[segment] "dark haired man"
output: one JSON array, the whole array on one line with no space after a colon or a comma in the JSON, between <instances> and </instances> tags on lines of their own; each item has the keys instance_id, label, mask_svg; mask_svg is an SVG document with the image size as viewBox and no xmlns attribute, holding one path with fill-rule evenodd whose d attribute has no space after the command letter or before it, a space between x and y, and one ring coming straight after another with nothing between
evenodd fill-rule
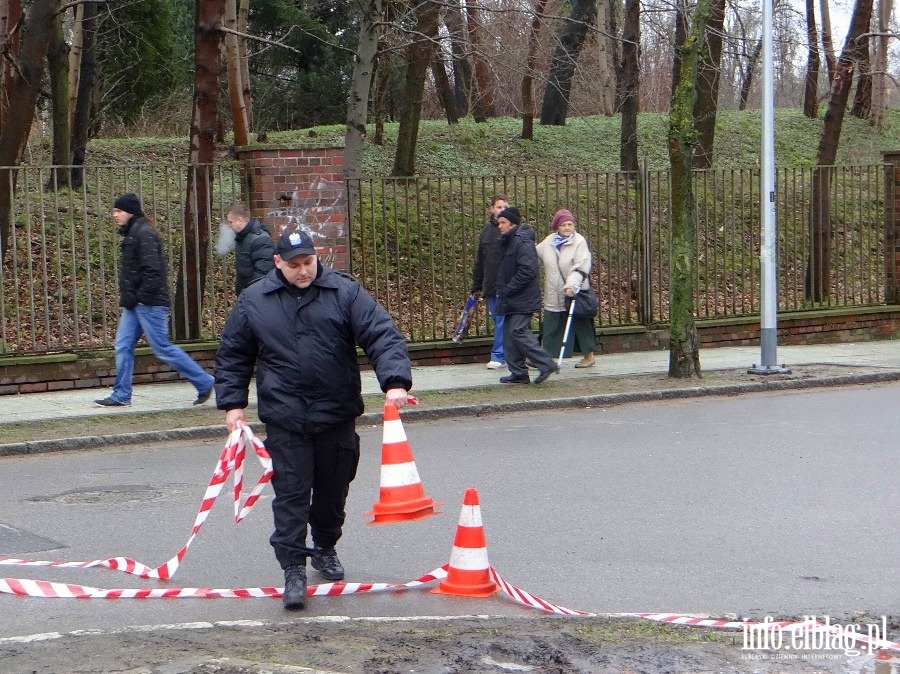
<instances>
[{"instance_id":1,"label":"dark haired man","mask_svg":"<svg viewBox=\"0 0 900 674\"><path fill-rule=\"evenodd\" d=\"M156 357L177 371L197 389L194 405L204 404L212 394L214 378L204 370L182 349L169 341L169 300L167 266L159 234L143 213L140 199L132 192L117 197L111 214L122 238L119 277L121 315L115 341L116 376L112 392L109 396L94 401L98 406L109 407L127 406L131 404L135 349L138 340L143 336Z\"/></svg>"}]
</instances>

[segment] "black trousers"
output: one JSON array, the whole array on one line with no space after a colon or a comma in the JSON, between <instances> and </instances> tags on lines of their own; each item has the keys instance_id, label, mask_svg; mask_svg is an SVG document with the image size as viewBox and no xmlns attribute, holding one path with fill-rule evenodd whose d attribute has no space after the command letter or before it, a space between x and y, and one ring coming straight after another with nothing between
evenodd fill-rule
<instances>
[{"instance_id":1,"label":"black trousers","mask_svg":"<svg viewBox=\"0 0 900 674\"><path fill-rule=\"evenodd\" d=\"M271 482L275 495L272 503L274 531L269 539L282 570L292 565L304 566L309 552L306 543L308 526L315 546L333 548L341 536L345 517L345 505L350 483L355 477L360 455L359 438L355 431L355 419L312 435L294 432L272 424L266 426L267 435L265 445L272 459L274 472Z\"/></svg>"},{"instance_id":2,"label":"black trousers","mask_svg":"<svg viewBox=\"0 0 900 674\"><path fill-rule=\"evenodd\" d=\"M504 347L508 370L514 376L528 376L528 369L525 362L527 357L542 373L556 369L556 364L552 357L541 347L536 336L531 329L531 314L509 314L504 317Z\"/></svg>"}]
</instances>

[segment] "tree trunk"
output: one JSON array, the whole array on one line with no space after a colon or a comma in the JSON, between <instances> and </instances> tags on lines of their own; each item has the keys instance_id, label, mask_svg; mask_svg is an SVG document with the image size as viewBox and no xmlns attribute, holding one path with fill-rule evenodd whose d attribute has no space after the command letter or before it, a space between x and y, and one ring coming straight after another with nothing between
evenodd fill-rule
<instances>
[{"instance_id":1,"label":"tree trunk","mask_svg":"<svg viewBox=\"0 0 900 674\"><path fill-rule=\"evenodd\" d=\"M861 119L868 119L871 113L872 103L872 73L871 52L869 44L869 38L862 38L858 46L861 56L855 67L856 73L856 87L853 105L851 109L851 115Z\"/></svg>"},{"instance_id":2,"label":"tree trunk","mask_svg":"<svg viewBox=\"0 0 900 674\"><path fill-rule=\"evenodd\" d=\"M831 224L830 207L832 176L844 116L853 79L854 64L861 62L864 41L856 39L868 30L873 4L872 0L856 0L846 40L841 55L837 61L834 80L817 151L816 168L813 174L810 218L811 246L806 269L805 292L807 301L824 302L830 297Z\"/></svg>"},{"instance_id":3,"label":"tree trunk","mask_svg":"<svg viewBox=\"0 0 900 674\"><path fill-rule=\"evenodd\" d=\"M828 78L829 88L831 88L834 80L836 69L836 59L834 49L830 18L829 0L820 0L820 9L822 29L822 40L823 54L825 59Z\"/></svg>"},{"instance_id":4,"label":"tree trunk","mask_svg":"<svg viewBox=\"0 0 900 674\"><path fill-rule=\"evenodd\" d=\"M469 59L470 55L469 40L465 23L459 4L455 3L446 7L444 20L448 33L451 51L454 79L454 98L460 115L467 116L471 111L474 98L472 66Z\"/></svg>"},{"instance_id":5,"label":"tree trunk","mask_svg":"<svg viewBox=\"0 0 900 674\"><path fill-rule=\"evenodd\" d=\"M523 112L521 138L529 140L533 139L534 111L533 80L537 65L538 40L543 18L548 0L537 0L534 17L531 23L528 39L528 49L525 73L523 77L521 89Z\"/></svg>"},{"instance_id":6,"label":"tree trunk","mask_svg":"<svg viewBox=\"0 0 900 674\"><path fill-rule=\"evenodd\" d=\"M250 76L248 52L248 40L244 37L238 37L238 49L241 72L242 94L244 105L246 122L248 130L253 128L252 91ZM238 0L237 15L237 30L243 34L248 34L249 8L250 0Z\"/></svg>"},{"instance_id":7,"label":"tree trunk","mask_svg":"<svg viewBox=\"0 0 900 674\"><path fill-rule=\"evenodd\" d=\"M725 0L711 0L710 9L710 16L706 32L706 47L700 55L697 76L697 98L694 108L694 118L698 133L697 142L694 152L693 167L697 169L708 169L712 167L714 156L714 147L720 75L725 13Z\"/></svg>"},{"instance_id":8,"label":"tree trunk","mask_svg":"<svg viewBox=\"0 0 900 674\"><path fill-rule=\"evenodd\" d=\"M618 23L619 15L619 4L618 0L608 0L608 9L610 37L615 51L615 55L613 64L615 72L615 99L614 108L615 112L621 112L624 102L624 96L623 83L624 79L623 72L624 52L623 54L625 28L623 24L623 35L620 46L620 41L615 38L619 35ZM628 0L625 0L624 9L625 16L628 12Z\"/></svg>"},{"instance_id":9,"label":"tree trunk","mask_svg":"<svg viewBox=\"0 0 900 674\"><path fill-rule=\"evenodd\" d=\"M225 34L224 40L225 44L229 99L234 137L234 146L239 147L249 144L248 122L244 98L243 73L240 58L239 36L230 32ZM225 11L225 27L237 32L237 0L226 0Z\"/></svg>"},{"instance_id":10,"label":"tree trunk","mask_svg":"<svg viewBox=\"0 0 900 674\"><path fill-rule=\"evenodd\" d=\"M69 61L68 46L64 38L63 12L55 14L52 23L47 58L51 96L52 138L52 162L54 166L44 187L49 191L55 191L60 188L65 188L70 185L71 143L69 76Z\"/></svg>"},{"instance_id":11,"label":"tree trunk","mask_svg":"<svg viewBox=\"0 0 900 674\"><path fill-rule=\"evenodd\" d=\"M209 246L209 223L211 202L212 166L215 156L215 139L218 117L221 30L226 0L198 0L195 13L195 76L189 152L189 162L184 217L184 244L181 267L183 273L178 275L173 312L176 339L200 339L202 323L202 303L207 267L207 254Z\"/></svg>"},{"instance_id":12,"label":"tree trunk","mask_svg":"<svg viewBox=\"0 0 900 674\"><path fill-rule=\"evenodd\" d=\"M882 131L887 104L888 90L887 72L888 64L888 51L890 46L888 33L893 4L892 0L879 0L877 7L877 30L879 34L875 42L875 55L873 59L873 92L871 122L872 126L878 131Z\"/></svg>"},{"instance_id":13,"label":"tree trunk","mask_svg":"<svg viewBox=\"0 0 900 674\"><path fill-rule=\"evenodd\" d=\"M77 104L77 94L79 85L80 73L80 68L83 46L83 26L84 4L78 4L73 8L72 37L69 53L69 61L68 65L69 73L69 106L70 114L74 115L74 111Z\"/></svg>"},{"instance_id":14,"label":"tree trunk","mask_svg":"<svg viewBox=\"0 0 900 674\"><path fill-rule=\"evenodd\" d=\"M95 76L97 23L97 3L86 3L81 20L82 44L78 81L78 88L75 107L73 111L72 132L72 186L79 189L83 184L83 167L90 128Z\"/></svg>"},{"instance_id":15,"label":"tree trunk","mask_svg":"<svg viewBox=\"0 0 900 674\"><path fill-rule=\"evenodd\" d=\"M637 120L639 108L639 90L640 82L639 73L640 51L640 0L626 0L623 24L622 48L621 85L620 165L621 171L638 172L638 162Z\"/></svg>"},{"instance_id":16,"label":"tree trunk","mask_svg":"<svg viewBox=\"0 0 900 674\"><path fill-rule=\"evenodd\" d=\"M403 97L404 104L401 112L394 163L391 175L395 177L413 176L415 172L415 151L418 134L425 78L433 43L437 36L439 14L441 5L437 0L417 0L414 10L418 20L412 32L414 39L408 49L408 62Z\"/></svg>"},{"instance_id":17,"label":"tree trunk","mask_svg":"<svg viewBox=\"0 0 900 674\"><path fill-rule=\"evenodd\" d=\"M351 180L351 190L353 187L353 180L358 180L362 174L362 159L366 133L369 96L378 44L378 28L385 11L385 0L368 0L365 4L360 20L358 45L350 82L344 153L344 169L346 177ZM351 191L350 205L351 212L355 202ZM389 61L389 57L385 55L384 61Z\"/></svg>"},{"instance_id":18,"label":"tree trunk","mask_svg":"<svg viewBox=\"0 0 900 674\"><path fill-rule=\"evenodd\" d=\"M740 94L739 111L745 111L750 93L756 68L759 61L762 49L762 39L760 38L757 42L753 53L748 59L744 69Z\"/></svg>"},{"instance_id":19,"label":"tree trunk","mask_svg":"<svg viewBox=\"0 0 900 674\"><path fill-rule=\"evenodd\" d=\"M384 103L390 79L390 75L392 67L392 60L388 54L384 54L383 57L378 59L377 76L373 98L372 111L375 130L372 142L376 145L382 146L384 143Z\"/></svg>"},{"instance_id":20,"label":"tree trunk","mask_svg":"<svg viewBox=\"0 0 900 674\"><path fill-rule=\"evenodd\" d=\"M455 124L459 122L459 118L457 110L456 102L439 46L435 45L432 51L432 58L431 67L435 80L436 87L449 124Z\"/></svg>"},{"instance_id":21,"label":"tree trunk","mask_svg":"<svg viewBox=\"0 0 900 674\"><path fill-rule=\"evenodd\" d=\"M597 58L595 84L597 95L596 103L599 113L605 116L612 116L616 111L616 99L618 68L618 41L615 30L615 22L610 15L612 9L609 3L601 1L597 6L597 12L596 23L598 28L596 32L597 48Z\"/></svg>"},{"instance_id":22,"label":"tree trunk","mask_svg":"<svg viewBox=\"0 0 900 674\"><path fill-rule=\"evenodd\" d=\"M671 205L672 209L670 311L669 376L676 378L700 377L699 342L694 317L694 266L697 258L694 213L694 200L691 170L694 140L697 132L693 112L696 102L699 62L706 47L705 42L711 9L709 0L698 0L689 36L681 43L676 43L681 68L677 86L673 89L668 140L668 149L671 167Z\"/></svg>"},{"instance_id":23,"label":"tree trunk","mask_svg":"<svg viewBox=\"0 0 900 674\"><path fill-rule=\"evenodd\" d=\"M54 17L58 9L60 0L34 0L27 13L21 31L18 66L6 91L9 103L7 114L0 132L0 167L13 167L19 164L25 148L34 117L36 103L40 88L44 60L50 43ZM0 252L5 256L12 234L12 208L17 172L8 169L0 171Z\"/></svg>"},{"instance_id":24,"label":"tree trunk","mask_svg":"<svg viewBox=\"0 0 900 674\"><path fill-rule=\"evenodd\" d=\"M821 64L818 45L814 0L806 0L806 21L808 48L807 67L805 77L803 104L804 115L808 118L815 119L818 115L818 104L817 85Z\"/></svg>"},{"instance_id":25,"label":"tree trunk","mask_svg":"<svg viewBox=\"0 0 900 674\"><path fill-rule=\"evenodd\" d=\"M0 0L0 47L7 58L0 59L0 129L4 128L9 102L9 93L11 89L15 73L14 66L14 58L19 54L19 38L20 32L17 27L22 15L21 0Z\"/></svg>"},{"instance_id":26,"label":"tree trunk","mask_svg":"<svg viewBox=\"0 0 900 674\"><path fill-rule=\"evenodd\" d=\"M490 74L490 69L480 50L481 38L481 25L477 0L467 0L466 4L467 12L467 24L469 35L469 40L472 46L476 87L473 109L473 116L476 122L484 122L487 118L496 116L492 81Z\"/></svg>"},{"instance_id":27,"label":"tree trunk","mask_svg":"<svg viewBox=\"0 0 900 674\"><path fill-rule=\"evenodd\" d=\"M567 116L572 80L579 56L589 29L594 26L596 18L596 0L572 0L572 11L559 38L559 43L554 51L550 67L542 105L540 124L545 125L565 125Z\"/></svg>"}]
</instances>

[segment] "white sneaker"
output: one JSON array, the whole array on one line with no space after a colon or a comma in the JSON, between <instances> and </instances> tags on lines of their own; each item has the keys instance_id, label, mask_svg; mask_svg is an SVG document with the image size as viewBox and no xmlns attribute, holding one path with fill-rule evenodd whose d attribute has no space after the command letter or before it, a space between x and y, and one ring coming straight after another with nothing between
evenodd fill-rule
<instances>
[{"instance_id":1,"label":"white sneaker","mask_svg":"<svg viewBox=\"0 0 900 674\"><path fill-rule=\"evenodd\" d=\"M487 369L494 370L500 369L504 367L505 367L504 364L494 360L492 360L486 365Z\"/></svg>"}]
</instances>

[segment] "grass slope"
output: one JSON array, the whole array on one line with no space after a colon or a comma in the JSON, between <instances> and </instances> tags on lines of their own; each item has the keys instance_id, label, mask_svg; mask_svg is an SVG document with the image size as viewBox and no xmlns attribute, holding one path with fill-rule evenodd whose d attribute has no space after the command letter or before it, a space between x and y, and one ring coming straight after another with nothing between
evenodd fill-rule
<instances>
[{"instance_id":1,"label":"grass slope","mask_svg":"<svg viewBox=\"0 0 900 674\"><path fill-rule=\"evenodd\" d=\"M533 141L520 139L521 121L515 118L498 118L479 125L469 119L452 126L441 120L423 121L420 128L417 152L417 170L420 175L462 175L535 174L618 170L620 116L572 118L564 127L536 126ZM746 168L759 165L761 115L759 110L723 112L718 116L716 138L716 168ZM187 160L187 138L120 138L93 140L86 156L88 164L161 163ZM875 133L869 123L846 114L838 150L838 163L848 165L881 163L883 151L900 149L900 108L887 111L883 133ZM776 110L776 162L779 167L806 167L814 165L823 120L805 118L799 109ZM649 157L651 170L668 168L666 145L668 114L646 113L639 116L639 155ZM385 145L379 146L369 143L365 149L364 170L370 176L390 175L399 124L391 123L385 125ZM270 143L343 143L344 129L343 124L303 130L267 134ZM49 148L35 148L28 163L36 164ZM370 124L369 139L375 134Z\"/></svg>"}]
</instances>

